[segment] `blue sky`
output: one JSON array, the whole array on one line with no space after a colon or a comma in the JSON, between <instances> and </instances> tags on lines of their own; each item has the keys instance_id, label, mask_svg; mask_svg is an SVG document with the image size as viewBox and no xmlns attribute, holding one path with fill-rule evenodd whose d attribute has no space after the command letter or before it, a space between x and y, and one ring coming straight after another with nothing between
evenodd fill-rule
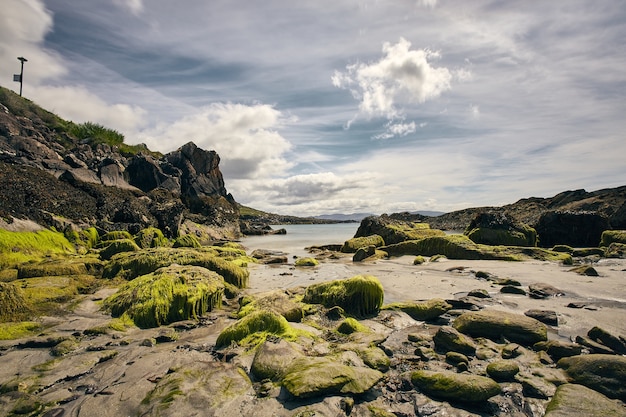
<instances>
[{"instance_id":1,"label":"blue sky","mask_svg":"<svg viewBox=\"0 0 626 417\"><path fill-rule=\"evenodd\" d=\"M63 117L79 122L94 121L124 132L127 143L145 143L152 149L167 153L190 141L219 153L226 186L238 202L266 211L296 215L363 212L376 213L421 210L451 211L468 207L509 204L525 197L550 197L564 190L584 188L589 191L626 184L626 4L621 0L592 1L396 0L321 0L316 2L216 0L89 0L4 0L0 16L0 85L19 90L11 75L20 71L16 56L26 56L24 95Z\"/></svg>"}]
</instances>

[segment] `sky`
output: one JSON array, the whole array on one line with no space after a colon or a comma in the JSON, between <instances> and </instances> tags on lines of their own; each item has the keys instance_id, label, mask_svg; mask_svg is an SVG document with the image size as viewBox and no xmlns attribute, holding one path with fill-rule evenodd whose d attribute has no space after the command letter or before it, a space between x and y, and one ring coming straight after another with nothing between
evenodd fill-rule
<instances>
[{"instance_id":1,"label":"sky","mask_svg":"<svg viewBox=\"0 0 626 417\"><path fill-rule=\"evenodd\" d=\"M304 2L281 0L254 1L230 0L3 0L0 15L0 85L20 91L12 76L20 71L19 55L25 57L23 95L62 117L78 123L92 121L120 131L128 144L145 143L150 149L168 153L189 142L219 154L226 187L239 203L273 213L302 216L338 213L387 213L423 210L446 212L470 207L499 206L529 197L551 197L562 191L584 188L589 191L626 185L626 3L622 0L512 1L480 0L321 0Z\"/></svg>"}]
</instances>

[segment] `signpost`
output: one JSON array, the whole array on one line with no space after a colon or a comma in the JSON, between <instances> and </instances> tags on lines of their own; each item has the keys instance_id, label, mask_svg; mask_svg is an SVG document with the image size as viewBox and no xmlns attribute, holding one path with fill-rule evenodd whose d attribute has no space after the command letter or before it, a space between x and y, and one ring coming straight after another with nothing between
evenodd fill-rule
<instances>
[{"instance_id":1,"label":"signpost","mask_svg":"<svg viewBox=\"0 0 626 417\"><path fill-rule=\"evenodd\" d=\"M27 59L23 57L18 57L17 59L22 62L21 63L21 70L20 74L15 74L13 78L13 81L21 83L20 84L20 90L19 95L22 96L23 75L24 67L24 62L27 62Z\"/></svg>"}]
</instances>

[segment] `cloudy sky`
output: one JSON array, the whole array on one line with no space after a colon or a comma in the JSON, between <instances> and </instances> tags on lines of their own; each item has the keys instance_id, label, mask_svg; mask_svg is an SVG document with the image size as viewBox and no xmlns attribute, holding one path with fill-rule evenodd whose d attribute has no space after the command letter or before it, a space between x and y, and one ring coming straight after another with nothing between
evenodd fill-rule
<instances>
[{"instance_id":1,"label":"cloudy sky","mask_svg":"<svg viewBox=\"0 0 626 417\"><path fill-rule=\"evenodd\" d=\"M550 197L564 190L584 188L590 190L626 185L626 3L622 0L512 1L482 0L323 0L303 2L280 0L255 1L231 0L2 0L0 19L0 85L19 90L11 75L19 71L18 55L26 57L24 95L61 116L77 122L94 121L123 132L127 143L145 143L152 149L167 153L190 141L218 152L227 188L239 203L272 212L295 215L365 212L376 213L421 210L449 211L469 207L507 204L526 197Z\"/></svg>"}]
</instances>

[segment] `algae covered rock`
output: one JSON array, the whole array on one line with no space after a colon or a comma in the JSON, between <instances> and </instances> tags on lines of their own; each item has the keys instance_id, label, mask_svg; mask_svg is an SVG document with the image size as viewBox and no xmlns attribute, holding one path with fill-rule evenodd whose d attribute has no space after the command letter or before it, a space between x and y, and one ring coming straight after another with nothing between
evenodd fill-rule
<instances>
[{"instance_id":1,"label":"algae covered rock","mask_svg":"<svg viewBox=\"0 0 626 417\"><path fill-rule=\"evenodd\" d=\"M348 335L357 332L367 332L369 329L358 322L356 319L350 317L345 319L338 325L337 330L340 333Z\"/></svg>"},{"instance_id":2,"label":"algae covered rock","mask_svg":"<svg viewBox=\"0 0 626 417\"><path fill-rule=\"evenodd\" d=\"M23 291L18 287L11 283L0 282L0 323L21 321L29 317L30 309L24 297Z\"/></svg>"},{"instance_id":3,"label":"algae covered rock","mask_svg":"<svg viewBox=\"0 0 626 417\"><path fill-rule=\"evenodd\" d=\"M516 376L519 372L519 368L518 364L514 361L510 360L501 360L490 363L487 367L486 371L488 375L496 381L500 382L509 381L514 381Z\"/></svg>"},{"instance_id":4,"label":"algae covered rock","mask_svg":"<svg viewBox=\"0 0 626 417\"><path fill-rule=\"evenodd\" d=\"M161 247L166 247L170 245L169 240L165 237L160 229L153 227L149 227L138 232L134 237L134 241L141 249Z\"/></svg>"},{"instance_id":5,"label":"algae covered rock","mask_svg":"<svg viewBox=\"0 0 626 417\"><path fill-rule=\"evenodd\" d=\"M500 212L483 212L477 214L466 229L465 234L473 241L480 244L490 245L521 246L528 246L532 247L537 245L537 233L533 228L523 223L515 221L504 213Z\"/></svg>"},{"instance_id":6,"label":"algae covered rock","mask_svg":"<svg viewBox=\"0 0 626 417\"><path fill-rule=\"evenodd\" d=\"M283 316L290 322L300 322L304 316L303 304L298 302L284 290L274 290L269 292L254 296L249 296L243 297L240 301L240 309L237 314L238 318L242 318L254 311L261 310L272 311Z\"/></svg>"},{"instance_id":7,"label":"algae covered rock","mask_svg":"<svg viewBox=\"0 0 626 417\"><path fill-rule=\"evenodd\" d=\"M421 391L427 394L444 400L477 403L485 401L501 392L499 384L489 378L481 376L469 374L462 374L444 371L440 372L424 370L420 370L412 373L411 378L412 383Z\"/></svg>"},{"instance_id":8,"label":"algae covered rock","mask_svg":"<svg viewBox=\"0 0 626 417\"><path fill-rule=\"evenodd\" d=\"M436 334L434 335L433 340L437 349L444 352L452 351L468 355L475 355L476 351L476 344L469 338L459 332L451 326L441 326L438 330Z\"/></svg>"},{"instance_id":9,"label":"algae covered rock","mask_svg":"<svg viewBox=\"0 0 626 417\"><path fill-rule=\"evenodd\" d=\"M381 236L384 241L387 245L395 244L403 241L419 239L431 236L442 236L446 234L443 230L431 229L429 223L417 222L398 218L384 214L380 216L370 216L363 219L355 235L355 238L377 235Z\"/></svg>"},{"instance_id":10,"label":"algae covered rock","mask_svg":"<svg viewBox=\"0 0 626 417\"><path fill-rule=\"evenodd\" d=\"M216 341L216 347L221 348L229 345L233 342L248 344L256 344L264 341L267 335L271 334L288 338L294 338L299 334L289 324L283 316L271 311L260 310L252 312L223 330L218 337Z\"/></svg>"},{"instance_id":11,"label":"algae covered rock","mask_svg":"<svg viewBox=\"0 0 626 417\"><path fill-rule=\"evenodd\" d=\"M547 340L547 327L542 323L532 318L522 315L502 311L488 310L470 312L464 313L453 322L453 327L462 333L475 337L485 337L496 341L505 338L510 341L526 345L531 345L538 342Z\"/></svg>"},{"instance_id":12,"label":"algae covered rock","mask_svg":"<svg viewBox=\"0 0 626 417\"><path fill-rule=\"evenodd\" d=\"M126 314L133 320L138 327L148 328L183 320L195 319L207 312L220 306L224 289L224 282L222 277L216 273L205 268L193 266L174 265L159 269L153 273L141 276L121 286L116 293L106 299L103 304L116 317Z\"/></svg>"},{"instance_id":13,"label":"algae covered rock","mask_svg":"<svg viewBox=\"0 0 626 417\"><path fill-rule=\"evenodd\" d=\"M340 251L344 253L355 253L359 249L365 247L371 246L378 247L385 245L385 241L383 239L380 235L375 234L370 236L360 237L356 237L348 240L344 242L343 246L341 247Z\"/></svg>"},{"instance_id":14,"label":"algae covered rock","mask_svg":"<svg viewBox=\"0 0 626 417\"><path fill-rule=\"evenodd\" d=\"M267 340L260 345L255 354L251 367L251 371L255 378L260 381L265 379L269 379L275 381L282 379L282 378L293 364L295 360L303 357L303 354L297 350L287 341L282 338L277 341L273 341Z\"/></svg>"},{"instance_id":15,"label":"algae covered rock","mask_svg":"<svg viewBox=\"0 0 626 417\"><path fill-rule=\"evenodd\" d=\"M140 249L134 241L130 239L121 239L112 241L105 249L100 252L100 258L104 260L108 260L118 253L139 251Z\"/></svg>"},{"instance_id":16,"label":"algae covered rock","mask_svg":"<svg viewBox=\"0 0 626 417\"><path fill-rule=\"evenodd\" d=\"M294 362L291 369L283 379L283 386L295 397L304 398L340 394L362 394L374 386L383 376L382 372L369 368L344 365L325 358L306 357Z\"/></svg>"},{"instance_id":17,"label":"algae covered rock","mask_svg":"<svg viewBox=\"0 0 626 417\"><path fill-rule=\"evenodd\" d=\"M317 304L321 304L328 308L336 306L343 308L346 313L358 316L365 316L378 312L382 305L384 297L384 291L381 283L376 277L359 275L348 279L325 282L309 286L306 290L303 299L304 303Z\"/></svg>"},{"instance_id":18,"label":"algae covered rock","mask_svg":"<svg viewBox=\"0 0 626 417\"><path fill-rule=\"evenodd\" d=\"M454 307L442 299L435 298L422 302L400 302L388 304L382 307L383 310L403 311L409 315L415 320L424 321L433 320Z\"/></svg>"},{"instance_id":19,"label":"algae covered rock","mask_svg":"<svg viewBox=\"0 0 626 417\"><path fill-rule=\"evenodd\" d=\"M414 255L431 256L443 255L449 259L461 259L476 260L480 259L491 260L521 260L520 256L514 253L485 245L480 245L474 242L464 235L445 235L443 236L433 236L415 240L404 241L400 243L384 246L380 248L391 256Z\"/></svg>"},{"instance_id":20,"label":"algae covered rock","mask_svg":"<svg viewBox=\"0 0 626 417\"><path fill-rule=\"evenodd\" d=\"M319 261L318 261L314 258L308 257L304 257L302 258L298 258L295 262L295 266L300 266L304 267L311 266L315 266L319 265Z\"/></svg>"},{"instance_id":21,"label":"algae covered rock","mask_svg":"<svg viewBox=\"0 0 626 417\"><path fill-rule=\"evenodd\" d=\"M626 381L626 357L616 355L596 354L588 354L564 358L558 361L557 366L565 370L568 376L572 382L583 385L599 392L610 398L616 398L626 402L626 386L623 381Z\"/></svg>"},{"instance_id":22,"label":"algae covered rock","mask_svg":"<svg viewBox=\"0 0 626 417\"><path fill-rule=\"evenodd\" d=\"M548 403L544 417L620 417L626 415L626 407L614 400L610 399L598 392L582 385L574 384L563 384L558 387L550 402Z\"/></svg>"}]
</instances>

